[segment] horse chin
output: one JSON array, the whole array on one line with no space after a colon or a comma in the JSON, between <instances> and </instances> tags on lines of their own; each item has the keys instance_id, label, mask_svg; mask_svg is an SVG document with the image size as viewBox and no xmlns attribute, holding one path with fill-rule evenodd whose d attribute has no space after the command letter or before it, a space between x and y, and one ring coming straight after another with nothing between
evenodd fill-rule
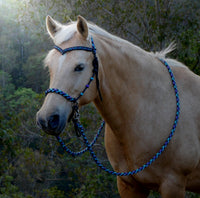
<instances>
[{"instance_id":1,"label":"horse chin","mask_svg":"<svg viewBox=\"0 0 200 198\"><path fill-rule=\"evenodd\" d=\"M54 130L48 129L43 129L44 132L50 135L57 136L59 136L64 130L66 126L66 123L62 123L64 124L60 124L58 128Z\"/></svg>"}]
</instances>

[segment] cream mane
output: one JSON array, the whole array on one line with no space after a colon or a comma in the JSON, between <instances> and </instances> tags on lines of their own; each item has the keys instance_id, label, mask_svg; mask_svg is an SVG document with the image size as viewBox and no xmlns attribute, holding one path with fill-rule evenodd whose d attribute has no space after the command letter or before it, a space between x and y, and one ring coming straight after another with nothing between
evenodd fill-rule
<instances>
[{"instance_id":1,"label":"cream mane","mask_svg":"<svg viewBox=\"0 0 200 198\"><path fill-rule=\"evenodd\" d=\"M70 40L73 36L77 30L77 22L71 22L65 25L62 25L62 29L56 34L54 38L54 42L58 45L62 43L63 42ZM123 42L131 43L129 42L111 34L105 30L94 24L89 22L87 23L89 30L89 32L95 34L101 35L116 41L120 42L124 41Z\"/></svg>"},{"instance_id":2,"label":"cream mane","mask_svg":"<svg viewBox=\"0 0 200 198\"><path fill-rule=\"evenodd\" d=\"M174 43L172 43L166 48L159 52L148 52L133 44L128 41L111 34L105 30L101 28L95 24L89 22L87 23L89 30L89 34L88 39L89 41L90 34L95 34L103 36L108 38L114 41L116 41L115 44L118 45L119 45L119 49L121 49L122 44L127 44L133 46L135 49L140 50L155 57L164 59L168 60L169 64L173 66L177 66L186 67L183 64L173 59L166 58L167 54L168 54L174 50L175 50L176 46ZM56 45L59 45L64 42L69 40L73 37L77 30L77 22L71 22L69 23L61 26L61 30L55 34L55 37L53 38Z\"/></svg>"}]
</instances>

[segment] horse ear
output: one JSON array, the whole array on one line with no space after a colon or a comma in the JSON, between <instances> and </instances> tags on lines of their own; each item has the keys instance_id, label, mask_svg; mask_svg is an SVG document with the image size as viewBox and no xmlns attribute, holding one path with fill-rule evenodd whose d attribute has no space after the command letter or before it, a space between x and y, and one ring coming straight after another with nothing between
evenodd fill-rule
<instances>
[{"instance_id":1,"label":"horse ear","mask_svg":"<svg viewBox=\"0 0 200 198\"><path fill-rule=\"evenodd\" d=\"M85 19L81 16L79 14L77 22L77 29L81 36L85 39L87 39L88 35L88 28L86 19Z\"/></svg>"},{"instance_id":2,"label":"horse ear","mask_svg":"<svg viewBox=\"0 0 200 198\"><path fill-rule=\"evenodd\" d=\"M48 15L46 18L46 27L49 34L52 38L54 38L56 33L61 30L62 25L58 22L54 20L51 16Z\"/></svg>"}]
</instances>

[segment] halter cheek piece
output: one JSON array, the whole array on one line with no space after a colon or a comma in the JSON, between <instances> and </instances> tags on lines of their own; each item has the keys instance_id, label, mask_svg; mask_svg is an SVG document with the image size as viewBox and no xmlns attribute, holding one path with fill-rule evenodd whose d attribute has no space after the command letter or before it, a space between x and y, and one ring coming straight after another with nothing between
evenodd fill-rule
<instances>
[{"instance_id":1,"label":"halter cheek piece","mask_svg":"<svg viewBox=\"0 0 200 198\"><path fill-rule=\"evenodd\" d=\"M79 117L78 102L77 102L80 97L84 95L85 91L89 88L91 83L94 79L96 76L96 84L100 99L102 100L102 96L100 91L99 84L98 72L99 68L98 59L96 53L96 48L92 36L91 38L92 48L83 46L76 46L64 49L64 50L59 47L60 46L55 46L53 47L63 55L66 53L76 50L81 50L89 52L92 52L94 56L94 58L92 62L93 66L93 73L83 90L76 98L72 97L66 93L59 89L55 88L50 88L45 91L45 95L49 94L50 93L56 93L62 96L67 100L75 104L73 106L72 109L72 113L69 119L69 121L71 120L73 121L75 130L77 134L77 136L80 136L80 133L77 127L76 128L77 124L75 123L79 122Z\"/></svg>"}]
</instances>

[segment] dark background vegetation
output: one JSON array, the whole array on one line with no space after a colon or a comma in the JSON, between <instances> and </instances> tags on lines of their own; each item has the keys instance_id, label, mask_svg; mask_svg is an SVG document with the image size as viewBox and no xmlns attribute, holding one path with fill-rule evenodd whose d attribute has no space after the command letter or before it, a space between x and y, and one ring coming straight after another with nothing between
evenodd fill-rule
<instances>
[{"instance_id":1,"label":"dark background vegetation","mask_svg":"<svg viewBox=\"0 0 200 198\"><path fill-rule=\"evenodd\" d=\"M87 154L79 158L73 158L64 154L54 138L45 134L36 127L35 116L36 112L40 107L44 97L43 91L47 88L49 79L48 72L43 66L43 59L53 44L46 32L45 25L45 16L50 15L64 23L70 19L76 20L77 15L81 15L112 33L130 41L149 51L158 51L164 48L174 40L178 47L170 56L184 63L196 73L200 75L200 0L137 0L133 1L127 0L15 0L0 0L0 198L62 198L66 197L77 198L101 198L119 198L116 187L116 178L99 170ZM87 135L92 138L101 119L92 104L82 110L81 120L88 131ZM63 136L70 147L76 150L82 148L82 140L77 140L76 135L68 128ZM95 146L95 150L103 163L109 166L104 149L103 136ZM158 193L152 192L149 197L159 197ZM187 197L200 197L192 193L187 193Z\"/></svg>"}]
</instances>

